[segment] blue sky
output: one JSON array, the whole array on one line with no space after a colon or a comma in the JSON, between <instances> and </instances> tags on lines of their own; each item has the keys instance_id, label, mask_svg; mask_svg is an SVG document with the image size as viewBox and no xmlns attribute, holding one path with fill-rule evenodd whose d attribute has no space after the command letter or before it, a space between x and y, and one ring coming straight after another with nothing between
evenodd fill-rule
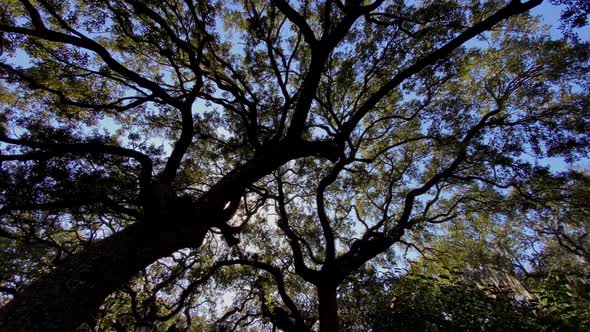
<instances>
[{"instance_id":1,"label":"blue sky","mask_svg":"<svg viewBox=\"0 0 590 332\"><path fill-rule=\"evenodd\" d=\"M545 0L540 6L534 8L531 12L534 15L538 15L542 17L543 22L551 27L551 35L556 38L560 37L561 33L559 29L560 23L560 17L563 7L553 6L555 5L550 4L549 0ZM590 26L587 26L582 29L578 29L578 34L582 40L586 41L590 40Z\"/></svg>"}]
</instances>

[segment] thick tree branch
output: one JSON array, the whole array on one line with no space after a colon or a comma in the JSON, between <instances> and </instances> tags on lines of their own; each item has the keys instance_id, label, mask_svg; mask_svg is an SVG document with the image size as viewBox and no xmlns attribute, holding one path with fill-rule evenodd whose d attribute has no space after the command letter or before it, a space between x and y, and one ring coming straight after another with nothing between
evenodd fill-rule
<instances>
[{"instance_id":1,"label":"thick tree branch","mask_svg":"<svg viewBox=\"0 0 590 332\"><path fill-rule=\"evenodd\" d=\"M343 158L341 158L331 170L329 174L320 180L319 184L316 191L316 200L318 216L323 233L326 244L326 264L335 258L335 236L328 217L326 213L325 198L325 194L327 187L333 183L337 179L338 175L344 168L344 167L349 161Z\"/></svg>"},{"instance_id":2,"label":"thick tree branch","mask_svg":"<svg viewBox=\"0 0 590 332\"><path fill-rule=\"evenodd\" d=\"M364 12L360 7L355 7L349 11L330 34L325 35L317 46L311 48L312 52L311 61L300 90L298 93L298 100L294 110L290 125L287 131L287 138L292 140L301 137L304 131L309 112L319 84L323 70L330 54L333 50L342 40L355 22Z\"/></svg>"},{"instance_id":3,"label":"thick tree branch","mask_svg":"<svg viewBox=\"0 0 590 332\"><path fill-rule=\"evenodd\" d=\"M371 111L375 105L404 81L408 78L416 74L428 66L432 65L438 61L447 57L456 49L472 38L490 29L497 24L509 17L524 13L542 3L542 0L531 0L524 3L517 1L512 2L484 20L472 26L444 45L440 48L417 60L411 65L397 74L368 98L355 112L348 121L343 124L343 128L340 134L342 139L351 133L365 115Z\"/></svg>"},{"instance_id":4,"label":"thick tree branch","mask_svg":"<svg viewBox=\"0 0 590 332\"><path fill-rule=\"evenodd\" d=\"M181 134L173 149L164 169L160 175L160 181L163 183L170 183L176 175L181 164L183 157L188 150L192 143L194 132L192 110L192 100L183 104L180 109L182 125Z\"/></svg>"},{"instance_id":5,"label":"thick tree branch","mask_svg":"<svg viewBox=\"0 0 590 332\"><path fill-rule=\"evenodd\" d=\"M286 0L271 0L277 7L301 32L305 40L309 45L313 47L317 44L318 40L316 39L315 35L303 16L300 15L294 8L290 6Z\"/></svg>"}]
</instances>

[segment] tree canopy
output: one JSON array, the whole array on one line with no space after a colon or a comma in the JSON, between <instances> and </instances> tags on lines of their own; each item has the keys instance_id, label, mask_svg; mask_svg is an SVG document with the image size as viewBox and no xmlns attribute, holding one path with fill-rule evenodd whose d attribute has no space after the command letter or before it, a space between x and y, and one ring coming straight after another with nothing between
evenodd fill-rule
<instances>
[{"instance_id":1,"label":"tree canopy","mask_svg":"<svg viewBox=\"0 0 590 332\"><path fill-rule=\"evenodd\" d=\"M562 33L558 38L529 12L543 1L277 0L195 1L109 0L0 0L0 305L0 331L68 331L81 328L124 331L146 323L158 331L260 331L377 331L590 329L590 244L588 236L590 175L584 169L563 167L588 161L590 150L590 44L575 30L587 24L587 1L562 0Z\"/></svg>"}]
</instances>

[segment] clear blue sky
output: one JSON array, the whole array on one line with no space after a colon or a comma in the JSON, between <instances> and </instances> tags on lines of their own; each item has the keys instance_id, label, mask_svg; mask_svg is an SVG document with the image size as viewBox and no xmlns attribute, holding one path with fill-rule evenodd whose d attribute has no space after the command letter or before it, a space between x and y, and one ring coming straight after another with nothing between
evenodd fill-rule
<instances>
[{"instance_id":1,"label":"clear blue sky","mask_svg":"<svg viewBox=\"0 0 590 332\"><path fill-rule=\"evenodd\" d=\"M561 31L559 30L560 22L560 17L563 7L560 7L552 5L549 0L545 0L540 6L536 7L532 10L532 15L537 15L542 17L543 22L551 27L551 35L556 38L561 37ZM590 26L583 27L585 28L577 30L579 36L582 40L586 41L590 40Z\"/></svg>"}]
</instances>

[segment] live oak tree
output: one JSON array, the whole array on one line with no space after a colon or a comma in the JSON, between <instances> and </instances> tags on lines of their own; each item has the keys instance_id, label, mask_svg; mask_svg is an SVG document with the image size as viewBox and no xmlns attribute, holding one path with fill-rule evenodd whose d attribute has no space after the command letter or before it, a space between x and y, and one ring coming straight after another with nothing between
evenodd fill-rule
<instances>
[{"instance_id":1,"label":"live oak tree","mask_svg":"<svg viewBox=\"0 0 590 332\"><path fill-rule=\"evenodd\" d=\"M536 22L525 14L542 1L428 1L412 4L401 1L250 1L222 2L111 0L100 1L2 0L0 11L2 129L1 208L2 291L14 298L0 310L0 329L12 331L64 331L92 321L108 295L107 306L123 292L136 319L167 320L184 312L189 323L194 295L217 273L226 274L226 283L244 284L235 312L257 307L252 316L263 316L282 330L311 330L318 320L320 331L338 331L338 287L358 269L405 238L422 234L427 224L442 223L489 202L505 200L511 190L527 196L526 186L540 171L528 155L584 158L588 151L588 47L574 38L557 41L535 32ZM156 295L177 278L182 278L174 304L156 301ZM219 235L229 246L214 250L215 235ZM142 274L148 286L144 293L140 288Z\"/></svg>"}]
</instances>

